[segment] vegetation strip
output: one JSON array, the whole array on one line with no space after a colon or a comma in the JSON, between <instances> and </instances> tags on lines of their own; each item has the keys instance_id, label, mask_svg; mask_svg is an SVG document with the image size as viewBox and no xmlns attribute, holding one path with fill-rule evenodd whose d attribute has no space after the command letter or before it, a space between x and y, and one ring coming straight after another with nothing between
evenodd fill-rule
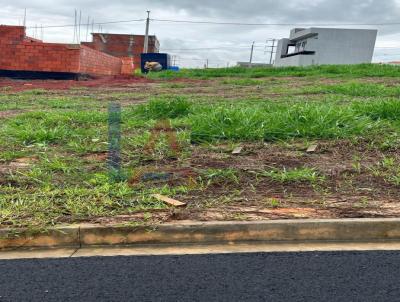
<instances>
[{"instance_id":1,"label":"vegetation strip","mask_svg":"<svg viewBox=\"0 0 400 302\"><path fill-rule=\"evenodd\" d=\"M0 147L0 227L25 228L40 231L65 223L115 223L125 225L148 225L183 220L233 220L360 217L397 217L400 213L400 134L399 67L378 65L359 65L355 66L322 66L313 68L184 70L180 73L164 73L148 77L160 77L152 81L146 80L100 87L77 87L65 90L34 89L36 82L27 91L15 91L13 86L0 87L0 132L2 136ZM121 174L111 182L108 171L107 106L110 100L121 104ZM184 209L172 209L163 202L152 197L153 193L163 195L187 204ZM311 153L306 151L313 145L319 147ZM242 147L241 153L232 152Z\"/></svg>"}]
</instances>

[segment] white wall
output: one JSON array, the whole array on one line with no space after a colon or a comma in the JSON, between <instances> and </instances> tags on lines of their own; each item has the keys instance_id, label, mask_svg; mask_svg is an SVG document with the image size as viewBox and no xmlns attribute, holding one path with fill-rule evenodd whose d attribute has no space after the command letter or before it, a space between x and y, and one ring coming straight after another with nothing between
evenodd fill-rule
<instances>
[{"instance_id":1,"label":"white wall","mask_svg":"<svg viewBox=\"0 0 400 302\"><path fill-rule=\"evenodd\" d=\"M304 31L306 33L317 33L319 36L306 38L307 44L304 50L311 51L315 51L315 55L299 55L285 58L281 58L281 54L287 49L278 49L274 66L305 66L312 65L335 64L350 64L371 63L377 34L377 30L343 29L317 28L311 28ZM301 32L297 32L295 36L296 40L301 39ZM287 43L282 43L278 46L283 46Z\"/></svg>"}]
</instances>

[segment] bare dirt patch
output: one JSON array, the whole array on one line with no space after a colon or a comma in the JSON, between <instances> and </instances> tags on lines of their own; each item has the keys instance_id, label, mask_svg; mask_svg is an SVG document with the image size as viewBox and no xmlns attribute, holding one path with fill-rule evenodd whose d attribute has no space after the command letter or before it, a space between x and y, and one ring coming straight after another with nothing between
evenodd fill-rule
<instances>
[{"instance_id":1,"label":"bare dirt patch","mask_svg":"<svg viewBox=\"0 0 400 302\"><path fill-rule=\"evenodd\" d=\"M126 87L130 85L142 83L149 83L153 82L153 81L143 77L127 76L116 76L114 77L102 77L94 79L82 80L76 81L78 80L19 80L7 78L0 78L0 89L3 88L4 93L10 92L14 92L37 89L54 90L65 90L73 88L82 87L92 88L101 87Z\"/></svg>"},{"instance_id":2,"label":"bare dirt patch","mask_svg":"<svg viewBox=\"0 0 400 302\"><path fill-rule=\"evenodd\" d=\"M158 172L172 172L175 176L164 182L148 183L146 185L188 185L192 190L174 197L179 200L188 203L189 207L171 215L170 220L223 220L232 219L243 220L262 219L369 217L393 217L400 214L400 187L387 181L383 177L371 175L371 170L385 155L369 148L366 144L353 145L347 141L322 142L317 152L310 154L306 152L307 146L300 143L287 146L272 144L242 144L244 148L240 155L232 155L230 150L221 144L220 149L194 148L191 157L181 164L185 165L185 174L174 173L173 162L156 163ZM324 181L315 183L300 181L279 182L256 174L273 169L288 170L305 167L312 168L324 177ZM231 179L223 178L208 183L206 178L200 185L198 176L208 169L217 169L223 171L229 169L236 171L237 183ZM151 165L143 168L151 170Z\"/></svg>"},{"instance_id":3,"label":"bare dirt patch","mask_svg":"<svg viewBox=\"0 0 400 302\"><path fill-rule=\"evenodd\" d=\"M4 118L13 117L23 113L27 111L25 110L8 110L4 111L0 111L0 119Z\"/></svg>"}]
</instances>

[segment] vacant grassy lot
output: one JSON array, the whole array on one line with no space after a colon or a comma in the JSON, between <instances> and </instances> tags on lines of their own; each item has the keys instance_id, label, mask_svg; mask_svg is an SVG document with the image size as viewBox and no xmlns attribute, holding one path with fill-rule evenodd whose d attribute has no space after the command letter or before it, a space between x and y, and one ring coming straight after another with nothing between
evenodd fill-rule
<instances>
[{"instance_id":1,"label":"vacant grassy lot","mask_svg":"<svg viewBox=\"0 0 400 302\"><path fill-rule=\"evenodd\" d=\"M357 66L325 66L312 68L185 70L179 73L150 74L148 80L100 87L73 87L61 90L44 90L34 81L25 83L25 90L17 92L11 84L0 84L0 227L27 227L40 230L56 224L79 222L141 224L178 220L237 220L291 218L376 217L398 217L400 212L400 68L382 65L361 65ZM108 137L107 108L110 101L122 104L122 182L110 181L107 166ZM151 197L156 192L188 203L185 209L173 209ZM243 148L238 154L231 154L238 146ZM312 146L316 147L316 151L306 152Z\"/></svg>"}]
</instances>

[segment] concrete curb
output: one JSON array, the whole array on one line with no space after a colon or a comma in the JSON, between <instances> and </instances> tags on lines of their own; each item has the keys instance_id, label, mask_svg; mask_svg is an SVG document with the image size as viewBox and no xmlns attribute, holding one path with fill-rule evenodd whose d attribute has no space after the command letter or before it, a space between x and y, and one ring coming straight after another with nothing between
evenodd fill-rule
<instances>
[{"instance_id":1,"label":"concrete curb","mask_svg":"<svg viewBox=\"0 0 400 302\"><path fill-rule=\"evenodd\" d=\"M167 224L152 227L101 226L95 225L74 225L66 227L54 228L45 233L32 235L23 232L17 237L13 236L15 230L6 229L0 230L0 249L4 249L24 247L28 248L39 247L75 247L105 245L165 244L209 244L213 243L266 242L323 242L336 241L367 242L387 240L400 241L400 219L351 219L329 220L287 220L240 222L198 222Z\"/></svg>"}]
</instances>

